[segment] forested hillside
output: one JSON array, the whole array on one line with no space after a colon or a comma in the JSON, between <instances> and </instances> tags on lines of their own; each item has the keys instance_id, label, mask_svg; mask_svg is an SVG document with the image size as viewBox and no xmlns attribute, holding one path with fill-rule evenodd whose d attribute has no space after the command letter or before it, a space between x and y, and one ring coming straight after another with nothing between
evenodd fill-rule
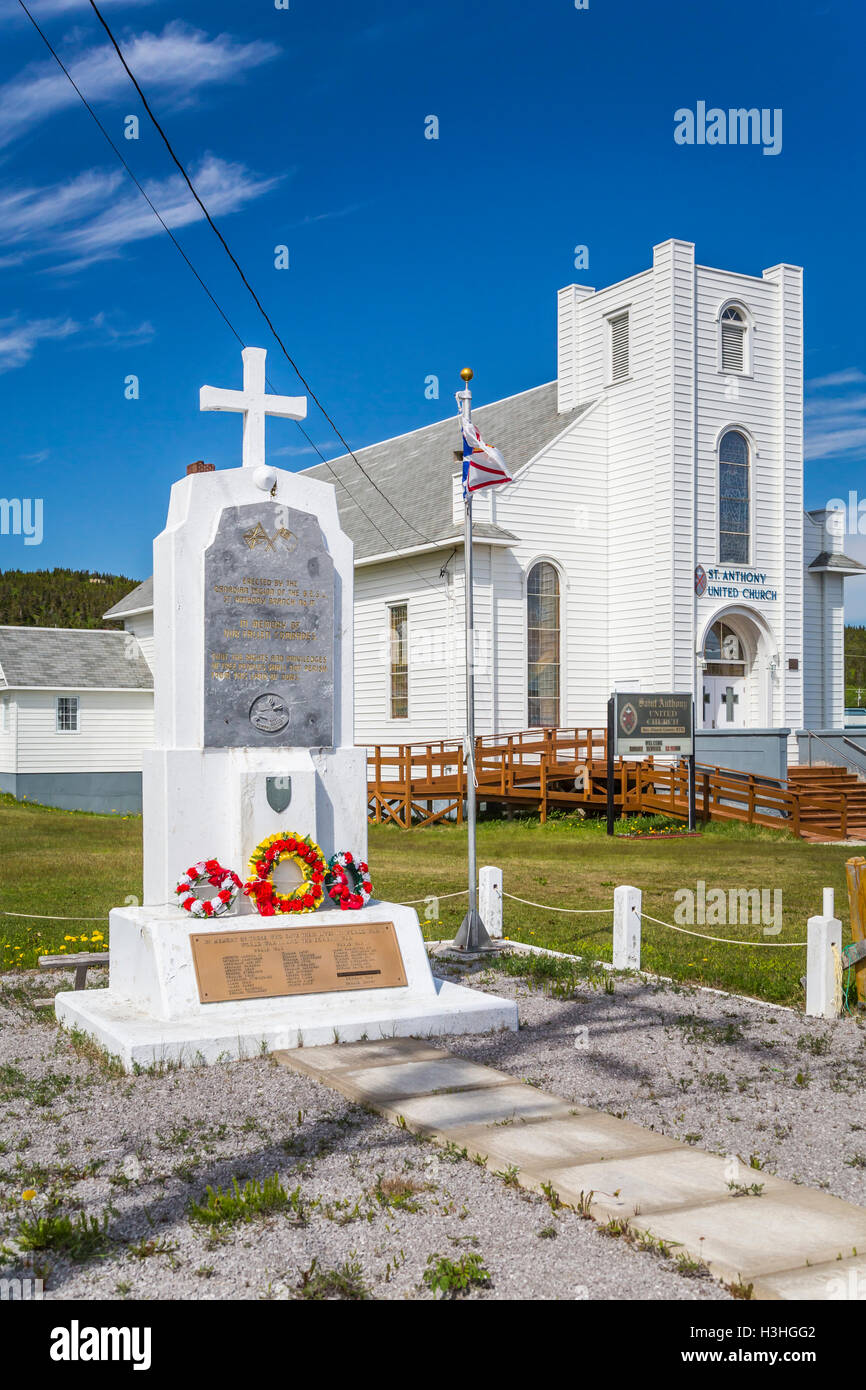
<instances>
[{"instance_id":1,"label":"forested hillside","mask_svg":"<svg viewBox=\"0 0 866 1390\"><path fill-rule=\"evenodd\" d=\"M845 676L846 690L845 703L847 707L866 705L866 626L845 626ZM858 688L861 696L858 702Z\"/></svg>"},{"instance_id":2,"label":"forested hillside","mask_svg":"<svg viewBox=\"0 0 866 1390\"><path fill-rule=\"evenodd\" d=\"M139 581L111 574L100 574L68 569L53 569L36 571L0 570L0 625L78 628L95 628L116 626L103 621L102 615L132 589Z\"/></svg>"}]
</instances>

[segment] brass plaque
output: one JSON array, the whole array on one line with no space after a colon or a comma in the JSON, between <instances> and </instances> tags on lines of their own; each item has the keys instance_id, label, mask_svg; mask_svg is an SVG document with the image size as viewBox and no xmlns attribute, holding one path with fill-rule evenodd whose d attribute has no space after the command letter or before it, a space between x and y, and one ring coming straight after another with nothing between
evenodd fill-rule
<instances>
[{"instance_id":1,"label":"brass plaque","mask_svg":"<svg viewBox=\"0 0 866 1390\"><path fill-rule=\"evenodd\" d=\"M408 985L393 922L366 922L190 934L200 1000L204 1003L404 986Z\"/></svg>"}]
</instances>

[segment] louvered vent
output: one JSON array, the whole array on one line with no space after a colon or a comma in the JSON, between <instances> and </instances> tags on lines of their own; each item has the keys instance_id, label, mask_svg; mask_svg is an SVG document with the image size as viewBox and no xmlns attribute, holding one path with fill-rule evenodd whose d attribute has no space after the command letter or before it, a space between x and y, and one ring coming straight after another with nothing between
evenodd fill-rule
<instances>
[{"instance_id":1,"label":"louvered vent","mask_svg":"<svg viewBox=\"0 0 866 1390\"><path fill-rule=\"evenodd\" d=\"M613 382L624 380L629 377L629 313L624 313L610 319L611 345L611 378Z\"/></svg>"},{"instance_id":2,"label":"louvered vent","mask_svg":"<svg viewBox=\"0 0 866 1390\"><path fill-rule=\"evenodd\" d=\"M745 337L746 325L740 312L735 309L727 309L722 316L721 333L721 361L722 371L728 373L742 373L745 368Z\"/></svg>"}]
</instances>

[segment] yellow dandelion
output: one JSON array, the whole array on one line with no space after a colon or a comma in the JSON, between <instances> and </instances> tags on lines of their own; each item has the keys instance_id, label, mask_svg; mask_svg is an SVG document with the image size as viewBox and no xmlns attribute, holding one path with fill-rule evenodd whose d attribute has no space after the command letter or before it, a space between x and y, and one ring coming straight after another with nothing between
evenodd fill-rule
<instances>
[{"instance_id":1,"label":"yellow dandelion","mask_svg":"<svg viewBox=\"0 0 866 1390\"><path fill-rule=\"evenodd\" d=\"M35 1188L26 1188L21 1195L23 1201L31 1201L36 1197L37 1193Z\"/></svg>"}]
</instances>

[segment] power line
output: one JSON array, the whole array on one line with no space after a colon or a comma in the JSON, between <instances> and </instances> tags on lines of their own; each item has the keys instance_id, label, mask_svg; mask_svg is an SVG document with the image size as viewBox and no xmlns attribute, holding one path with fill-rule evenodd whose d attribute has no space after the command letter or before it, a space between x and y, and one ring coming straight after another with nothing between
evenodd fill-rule
<instances>
[{"instance_id":1,"label":"power line","mask_svg":"<svg viewBox=\"0 0 866 1390\"><path fill-rule=\"evenodd\" d=\"M94 0L88 1L106 33L121 63L134 86L148 115L161 138L170 156L204 215L208 224L216 236L231 261L278 345L306 391L319 409L350 457L371 485L406 525L426 542L435 544L433 539L417 528L399 509L362 466L343 435L290 354L275 326L196 189L185 167L175 152L169 139L150 106L116 39Z\"/></svg>"},{"instance_id":2,"label":"power line","mask_svg":"<svg viewBox=\"0 0 866 1390\"><path fill-rule=\"evenodd\" d=\"M21 7L57 64L64 74L126 172L153 212L160 224L239 344L244 348L246 344L164 219L84 95L23 0L18 0ZM351 501L394 553L405 558L403 553L366 511L305 429L296 421L299 430ZM438 592L437 587L410 562L410 567L421 581ZM271 390L276 391L273 383L266 377L267 384Z\"/></svg>"}]
</instances>

